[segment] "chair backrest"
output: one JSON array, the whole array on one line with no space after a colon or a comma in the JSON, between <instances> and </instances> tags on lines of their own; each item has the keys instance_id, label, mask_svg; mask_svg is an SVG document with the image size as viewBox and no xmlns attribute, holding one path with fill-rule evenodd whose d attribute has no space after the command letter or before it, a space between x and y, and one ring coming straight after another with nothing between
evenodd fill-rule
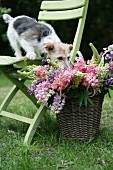
<instances>
[{"instance_id":1,"label":"chair backrest","mask_svg":"<svg viewBox=\"0 0 113 170\"><path fill-rule=\"evenodd\" d=\"M43 1L41 5L41 10L43 10L39 12L38 20L44 21L55 20L63 20L78 19L78 25L76 30L75 31L75 35L73 43L73 49L71 55L71 62L73 62L76 55L76 52L79 50L82 37L85 21L87 12L88 4L89 0L64 0L60 1Z\"/></svg>"}]
</instances>

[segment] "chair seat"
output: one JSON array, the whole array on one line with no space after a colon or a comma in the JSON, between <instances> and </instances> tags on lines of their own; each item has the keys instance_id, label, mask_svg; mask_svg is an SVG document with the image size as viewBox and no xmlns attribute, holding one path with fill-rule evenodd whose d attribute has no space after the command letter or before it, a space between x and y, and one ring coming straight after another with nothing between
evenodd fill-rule
<instances>
[{"instance_id":1,"label":"chair seat","mask_svg":"<svg viewBox=\"0 0 113 170\"><path fill-rule=\"evenodd\" d=\"M40 57L38 57L34 60L29 60L28 58L24 57L23 57L19 60L16 59L16 57L6 56L0 56L0 67L3 66L13 65L15 68L22 68L26 66L34 64L34 65L38 65L42 63L41 62L42 58Z\"/></svg>"},{"instance_id":2,"label":"chair seat","mask_svg":"<svg viewBox=\"0 0 113 170\"><path fill-rule=\"evenodd\" d=\"M9 65L11 65L17 62L16 59L16 57L4 56L0 56L0 66Z\"/></svg>"}]
</instances>

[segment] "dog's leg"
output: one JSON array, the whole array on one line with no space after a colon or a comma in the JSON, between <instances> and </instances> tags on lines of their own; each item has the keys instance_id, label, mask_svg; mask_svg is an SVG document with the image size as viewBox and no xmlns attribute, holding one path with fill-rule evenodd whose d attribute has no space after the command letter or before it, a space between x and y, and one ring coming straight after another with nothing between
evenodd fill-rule
<instances>
[{"instance_id":1,"label":"dog's leg","mask_svg":"<svg viewBox=\"0 0 113 170\"><path fill-rule=\"evenodd\" d=\"M19 44L15 38L13 37L14 38L10 37L9 39L11 47L12 47L15 52L16 59L18 60L22 57L20 48Z\"/></svg>"},{"instance_id":2,"label":"dog's leg","mask_svg":"<svg viewBox=\"0 0 113 170\"><path fill-rule=\"evenodd\" d=\"M32 60L34 60L36 57L36 53L35 55L34 47L31 45L32 44L23 39L20 40L21 47L25 50L26 54L26 57Z\"/></svg>"},{"instance_id":3,"label":"dog's leg","mask_svg":"<svg viewBox=\"0 0 113 170\"><path fill-rule=\"evenodd\" d=\"M8 31L7 35L11 46L15 53L16 59L19 60L22 56L19 43L15 35L14 36L15 32L9 31Z\"/></svg>"}]
</instances>

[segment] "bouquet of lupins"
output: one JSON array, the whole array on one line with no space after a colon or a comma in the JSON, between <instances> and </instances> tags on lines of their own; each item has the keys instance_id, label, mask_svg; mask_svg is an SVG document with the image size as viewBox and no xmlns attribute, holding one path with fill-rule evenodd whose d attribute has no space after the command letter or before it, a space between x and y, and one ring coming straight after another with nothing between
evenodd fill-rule
<instances>
[{"instance_id":1,"label":"bouquet of lupins","mask_svg":"<svg viewBox=\"0 0 113 170\"><path fill-rule=\"evenodd\" d=\"M76 96L76 100L79 100L81 106L83 103L87 108L87 102L91 102L93 104L91 97L99 93L105 93L109 92L109 88L113 90L113 47L111 46L105 49L104 50L101 54L98 54L98 52L95 47L91 43L90 45L93 52L93 55L91 60L85 61L81 53L80 53L76 56L73 64L70 64L70 66L66 68L59 68L56 61L52 64L50 60L42 60L42 65L37 66L35 65L27 66L27 68L23 70L19 71L20 74L32 79L32 82L28 89L28 90L31 95L35 95L37 102L44 103L49 109L55 113L60 113L60 112L63 108L64 107L67 96L69 97Z\"/></svg>"}]
</instances>

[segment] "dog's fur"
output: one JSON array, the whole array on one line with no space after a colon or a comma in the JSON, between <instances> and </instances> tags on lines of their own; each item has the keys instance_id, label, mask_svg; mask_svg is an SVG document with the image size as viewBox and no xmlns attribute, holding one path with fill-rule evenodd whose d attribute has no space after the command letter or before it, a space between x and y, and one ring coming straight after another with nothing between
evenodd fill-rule
<instances>
[{"instance_id":1,"label":"dog's fur","mask_svg":"<svg viewBox=\"0 0 113 170\"><path fill-rule=\"evenodd\" d=\"M9 24L7 32L7 36L9 40L11 46L15 52L15 55L17 58L18 61L22 56L21 51L21 47L25 50L26 54L26 57L32 60L34 60L36 57L36 53L39 52L41 53L39 54L46 53L47 53L47 55L52 61L57 60L58 60L58 65L62 67L66 67L67 66L69 62L68 61L70 54L70 53L72 49L72 45L68 44L62 43L60 39L57 35L53 27L49 24L42 22L38 22L34 19L30 17L24 15L13 18L8 14L4 14L3 17L4 21Z\"/></svg>"}]
</instances>

